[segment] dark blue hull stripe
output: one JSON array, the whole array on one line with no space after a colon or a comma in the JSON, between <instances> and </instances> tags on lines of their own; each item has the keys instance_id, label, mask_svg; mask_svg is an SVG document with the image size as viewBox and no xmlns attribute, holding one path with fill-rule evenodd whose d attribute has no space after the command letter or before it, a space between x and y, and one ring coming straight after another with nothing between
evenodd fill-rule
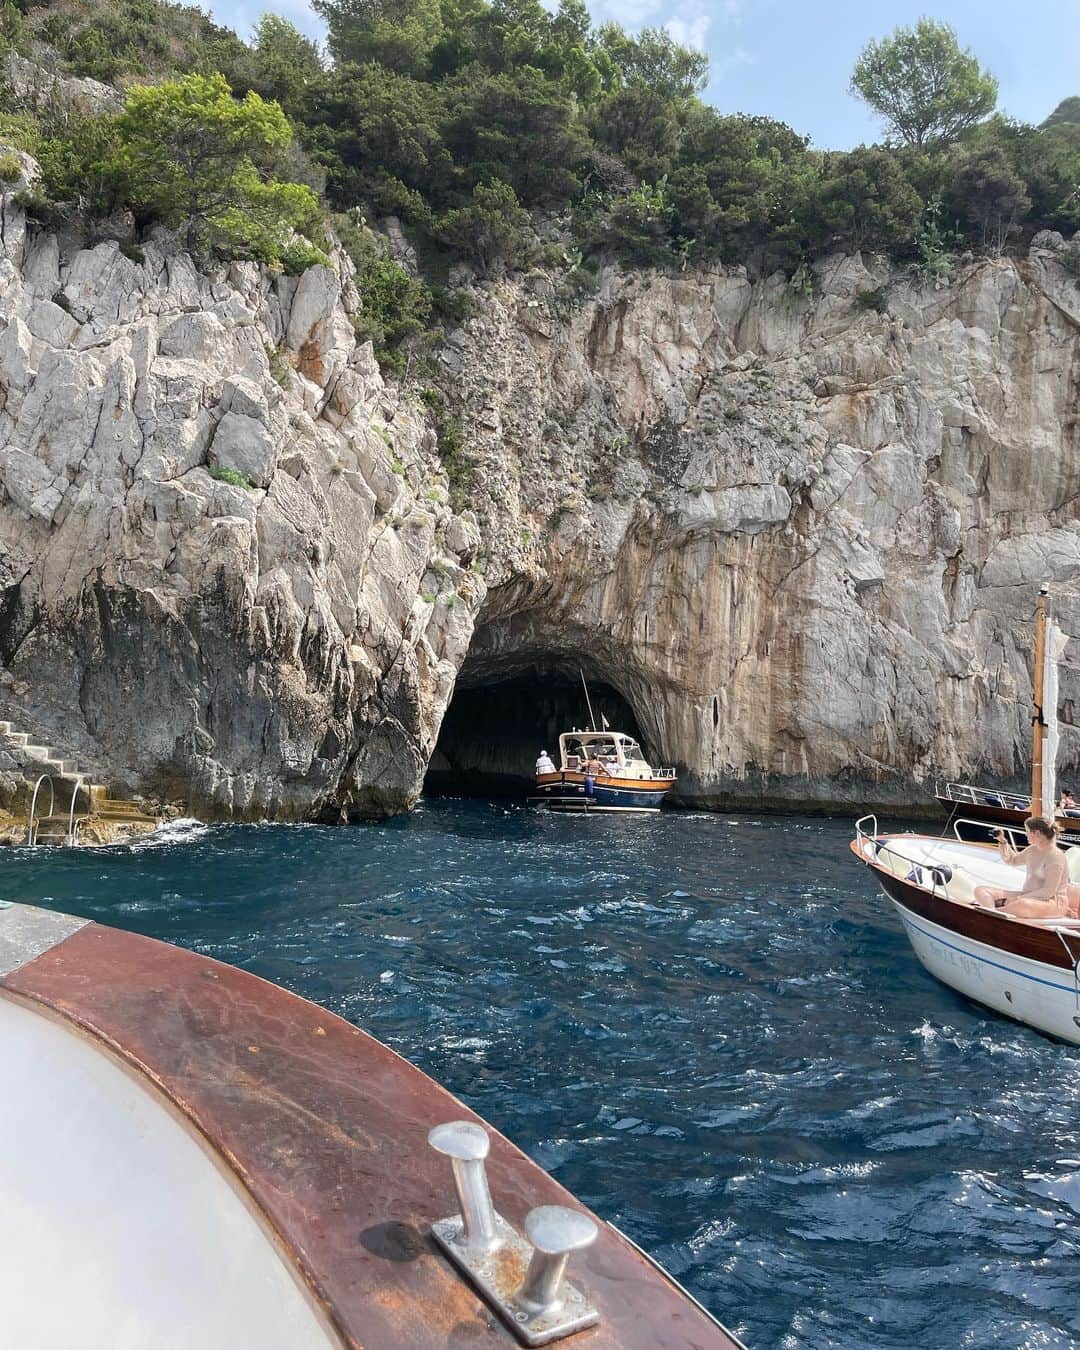
<instances>
[{"instance_id":1,"label":"dark blue hull stripe","mask_svg":"<svg viewBox=\"0 0 1080 1350\"><path fill-rule=\"evenodd\" d=\"M597 807L608 806L658 810L665 793L656 791L638 791L595 786L591 796L587 796L583 787L576 791L568 784L541 785L537 796L555 803L563 801Z\"/></svg>"},{"instance_id":2,"label":"dark blue hull stripe","mask_svg":"<svg viewBox=\"0 0 1080 1350\"><path fill-rule=\"evenodd\" d=\"M1077 989L1041 977L1029 974L1014 967L980 956L966 947L962 947L945 941L919 924L907 909L890 896L902 911L903 921L925 937L967 957L1024 979L1050 987L1069 994L1074 994Z\"/></svg>"}]
</instances>

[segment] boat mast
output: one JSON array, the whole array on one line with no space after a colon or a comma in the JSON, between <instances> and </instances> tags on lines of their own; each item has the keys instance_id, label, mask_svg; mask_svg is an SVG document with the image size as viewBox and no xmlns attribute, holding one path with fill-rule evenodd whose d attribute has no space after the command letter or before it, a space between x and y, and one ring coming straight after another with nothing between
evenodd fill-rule
<instances>
[{"instance_id":1,"label":"boat mast","mask_svg":"<svg viewBox=\"0 0 1080 1350\"><path fill-rule=\"evenodd\" d=\"M595 719L588 690L583 671L579 667L579 673L583 686L589 715L590 727L593 732L597 730Z\"/></svg>"},{"instance_id":2,"label":"boat mast","mask_svg":"<svg viewBox=\"0 0 1080 1350\"><path fill-rule=\"evenodd\" d=\"M1034 817L1042 815L1044 810L1043 795L1043 761L1046 732L1046 722L1044 717L1046 630L1048 586L1044 584L1041 588L1036 602L1035 621L1035 650L1033 690L1034 706L1032 721L1032 740L1031 813ZM1055 803L1049 803L1049 809L1053 815Z\"/></svg>"}]
</instances>

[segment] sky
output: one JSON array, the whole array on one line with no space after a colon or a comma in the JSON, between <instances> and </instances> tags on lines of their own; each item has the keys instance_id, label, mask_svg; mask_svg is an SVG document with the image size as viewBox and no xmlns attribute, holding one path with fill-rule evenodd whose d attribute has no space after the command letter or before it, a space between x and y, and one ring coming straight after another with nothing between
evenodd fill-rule
<instances>
[{"instance_id":1,"label":"sky","mask_svg":"<svg viewBox=\"0 0 1080 1350\"><path fill-rule=\"evenodd\" d=\"M786 122L820 148L844 149L881 138L882 128L868 108L847 92L851 70L865 43L926 14L953 27L961 40L1000 81L999 108L1022 121L1041 122L1063 97L1080 94L1080 0L1030 0L1023 6L1004 0L891 0L886 5L868 0L678 0L588 0L595 21L615 20L632 31L644 25L666 26L679 41L706 50L711 60L711 81L703 97L722 111L764 114ZM217 0L209 6L215 18L247 36L253 21L267 8L284 15L313 36L322 36L321 23L303 0Z\"/></svg>"}]
</instances>

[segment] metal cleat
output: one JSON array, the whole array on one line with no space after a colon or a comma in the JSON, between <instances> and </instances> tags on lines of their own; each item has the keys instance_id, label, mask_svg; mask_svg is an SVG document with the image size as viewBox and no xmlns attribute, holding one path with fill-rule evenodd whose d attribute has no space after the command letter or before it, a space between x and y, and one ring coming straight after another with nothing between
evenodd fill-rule
<instances>
[{"instance_id":1,"label":"metal cleat","mask_svg":"<svg viewBox=\"0 0 1080 1350\"><path fill-rule=\"evenodd\" d=\"M485 1162L490 1146L488 1134L480 1125L465 1121L455 1121L436 1126L429 1132L428 1142L438 1152L450 1158L460 1216L442 1223L456 1225L454 1241L457 1248L479 1255L489 1254L498 1249L502 1241L500 1226L505 1226L493 1207L487 1182Z\"/></svg>"},{"instance_id":2,"label":"metal cleat","mask_svg":"<svg viewBox=\"0 0 1080 1350\"><path fill-rule=\"evenodd\" d=\"M486 1130L473 1122L457 1121L438 1125L429 1132L428 1141L435 1150L450 1158L460 1213L432 1224L431 1234L439 1246L527 1347L545 1345L597 1323L599 1314L576 1288L563 1279L570 1254L591 1244L598 1234L597 1225L584 1213L557 1206L540 1206L526 1217L527 1243L493 1208L484 1167L490 1144Z\"/></svg>"}]
</instances>

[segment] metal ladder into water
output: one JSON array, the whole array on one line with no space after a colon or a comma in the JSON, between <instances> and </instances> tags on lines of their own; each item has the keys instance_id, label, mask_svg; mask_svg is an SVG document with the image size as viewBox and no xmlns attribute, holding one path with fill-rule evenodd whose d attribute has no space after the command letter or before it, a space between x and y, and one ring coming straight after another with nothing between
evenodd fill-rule
<instances>
[{"instance_id":1,"label":"metal ladder into water","mask_svg":"<svg viewBox=\"0 0 1080 1350\"><path fill-rule=\"evenodd\" d=\"M92 800L89 786L85 782L85 775L76 774L68 814L55 813L55 793L52 778L49 774L41 774L35 785L28 813L26 845L30 847L42 845L73 847L77 844L80 826L92 813ZM42 816L37 815L38 797L43 784L47 784L49 795L49 810ZM88 810L84 813L76 815L79 791L85 787Z\"/></svg>"}]
</instances>

